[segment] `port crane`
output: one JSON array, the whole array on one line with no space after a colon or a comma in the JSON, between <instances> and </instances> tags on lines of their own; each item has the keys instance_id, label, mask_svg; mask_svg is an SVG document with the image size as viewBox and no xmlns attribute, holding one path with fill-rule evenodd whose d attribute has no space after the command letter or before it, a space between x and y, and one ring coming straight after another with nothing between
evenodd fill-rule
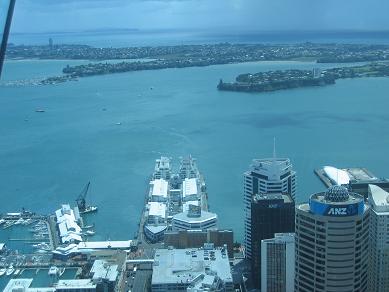
<instances>
[{"instance_id":1,"label":"port crane","mask_svg":"<svg viewBox=\"0 0 389 292\"><path fill-rule=\"evenodd\" d=\"M79 195L76 200L79 211L81 214L86 213L97 211L97 207L95 206L87 206L86 203L86 197L89 190L90 184L90 182L88 182L82 191Z\"/></svg>"}]
</instances>

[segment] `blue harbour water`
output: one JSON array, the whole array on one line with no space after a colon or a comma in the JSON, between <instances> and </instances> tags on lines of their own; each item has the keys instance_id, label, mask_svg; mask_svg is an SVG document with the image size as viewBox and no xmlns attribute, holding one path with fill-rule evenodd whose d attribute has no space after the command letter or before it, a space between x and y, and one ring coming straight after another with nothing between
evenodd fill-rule
<instances>
[{"instance_id":1,"label":"blue harbour water","mask_svg":"<svg viewBox=\"0 0 389 292\"><path fill-rule=\"evenodd\" d=\"M298 202L305 201L311 193L323 190L323 186L313 173L313 169L327 164L341 167L364 166L379 176L388 176L389 118L387 112L388 104L389 78L374 78L339 80L336 85L314 88L297 89L259 94L220 92L216 88L219 79L232 80L240 73L292 68L311 69L318 66L310 62L259 62L205 67L135 72L83 78L78 81L49 86L0 87L0 194L2 201L0 212L19 210L23 207L42 213L51 213L62 203L72 203L90 179L91 187L88 199L99 207L98 213L89 215L87 222L96 224L94 240L117 239L131 239L136 231L148 186L148 179L153 170L155 159L162 155L173 157L178 165L178 157L191 154L198 159L198 164L207 181L210 208L219 215L219 227L234 229L237 240L241 240L243 233L243 216L242 175L253 159L272 156L273 137L277 137L277 155L290 158L298 174ZM57 75L66 64L74 64L84 61L7 61L3 78L7 80ZM35 109L44 109L45 113L36 113Z\"/></svg>"}]
</instances>

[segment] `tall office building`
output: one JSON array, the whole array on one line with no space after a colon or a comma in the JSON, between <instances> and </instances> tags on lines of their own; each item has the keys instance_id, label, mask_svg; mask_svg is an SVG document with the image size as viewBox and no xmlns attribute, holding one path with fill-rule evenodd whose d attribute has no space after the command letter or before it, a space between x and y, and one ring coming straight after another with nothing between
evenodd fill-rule
<instances>
[{"instance_id":1,"label":"tall office building","mask_svg":"<svg viewBox=\"0 0 389 292\"><path fill-rule=\"evenodd\" d=\"M333 186L325 192L317 193L311 196L308 204L302 204L296 207L296 233L295 292L308 292L315 291L338 292L342 291L355 292L368 291L368 277L369 221L370 213L368 205L364 201L363 196L350 192L343 186Z\"/></svg>"},{"instance_id":2,"label":"tall office building","mask_svg":"<svg viewBox=\"0 0 389 292\"><path fill-rule=\"evenodd\" d=\"M295 252L295 233L276 233L274 238L262 240L261 245L261 292L294 292L294 284Z\"/></svg>"},{"instance_id":3,"label":"tall office building","mask_svg":"<svg viewBox=\"0 0 389 292\"><path fill-rule=\"evenodd\" d=\"M369 291L382 292L389 291L389 193L375 185L369 185L368 190L368 199L371 207L370 218L370 272Z\"/></svg>"},{"instance_id":4,"label":"tall office building","mask_svg":"<svg viewBox=\"0 0 389 292\"><path fill-rule=\"evenodd\" d=\"M245 234L244 241L246 258L251 259L252 257L251 234L252 236L251 227L251 202L254 195L261 194L271 194L278 193L289 194L294 200L296 192L296 174L289 159L283 158L276 158L274 150L273 158L265 159L257 159L253 160L253 163L248 171L244 173L244 188L245 226Z\"/></svg>"},{"instance_id":5,"label":"tall office building","mask_svg":"<svg viewBox=\"0 0 389 292\"><path fill-rule=\"evenodd\" d=\"M251 237L252 251L251 266L253 283L256 288L261 288L261 240L273 238L276 233L281 233L294 232L295 202L289 194L273 194L254 195L251 206Z\"/></svg>"}]
</instances>

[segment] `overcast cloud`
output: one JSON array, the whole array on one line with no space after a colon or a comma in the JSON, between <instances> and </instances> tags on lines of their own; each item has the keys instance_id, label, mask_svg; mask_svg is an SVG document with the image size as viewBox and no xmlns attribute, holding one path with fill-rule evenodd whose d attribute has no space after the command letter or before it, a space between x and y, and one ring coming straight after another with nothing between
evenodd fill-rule
<instances>
[{"instance_id":1,"label":"overcast cloud","mask_svg":"<svg viewBox=\"0 0 389 292\"><path fill-rule=\"evenodd\" d=\"M224 29L249 30L325 30L347 29L360 30L389 30L389 18L387 14L389 10L389 1L385 0L240 0L57 0L17 0L13 26L13 32L34 32L83 30L105 28L173 29L206 29L213 31Z\"/></svg>"}]
</instances>

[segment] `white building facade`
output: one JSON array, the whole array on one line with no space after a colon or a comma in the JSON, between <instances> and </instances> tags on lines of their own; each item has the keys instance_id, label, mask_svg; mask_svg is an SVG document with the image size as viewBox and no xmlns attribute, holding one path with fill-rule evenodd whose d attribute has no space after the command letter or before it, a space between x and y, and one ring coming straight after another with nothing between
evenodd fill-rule
<instances>
[{"instance_id":1,"label":"white building facade","mask_svg":"<svg viewBox=\"0 0 389 292\"><path fill-rule=\"evenodd\" d=\"M258 194L281 193L288 193L295 201L296 189L296 174L289 159L285 158L274 158L262 159L257 159L253 160L253 163L248 171L244 173L244 196L245 218L244 226L245 230L244 242L246 258L251 259L252 254L251 247L251 204L253 196Z\"/></svg>"}]
</instances>

